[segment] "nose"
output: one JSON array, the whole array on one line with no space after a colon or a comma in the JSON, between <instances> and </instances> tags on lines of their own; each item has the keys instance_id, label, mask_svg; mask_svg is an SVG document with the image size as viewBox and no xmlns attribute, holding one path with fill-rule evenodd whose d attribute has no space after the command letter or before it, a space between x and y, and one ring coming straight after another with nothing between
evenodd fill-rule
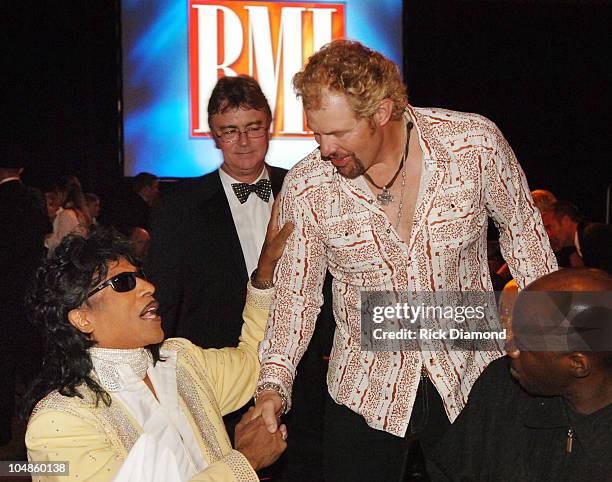
<instances>
[{"instance_id":1,"label":"nose","mask_svg":"<svg viewBox=\"0 0 612 482\"><path fill-rule=\"evenodd\" d=\"M147 280L142 278L136 278L137 280L137 287L139 287L141 295L145 296L152 295L155 293L156 289L154 284Z\"/></svg>"},{"instance_id":2,"label":"nose","mask_svg":"<svg viewBox=\"0 0 612 482\"><path fill-rule=\"evenodd\" d=\"M246 132L247 131L239 131L238 134L239 136L237 142L240 145L247 145L249 142L249 138Z\"/></svg>"},{"instance_id":3,"label":"nose","mask_svg":"<svg viewBox=\"0 0 612 482\"><path fill-rule=\"evenodd\" d=\"M335 153L335 147L332 141L329 136L319 136L317 142L319 143L321 155L324 157L329 157Z\"/></svg>"}]
</instances>

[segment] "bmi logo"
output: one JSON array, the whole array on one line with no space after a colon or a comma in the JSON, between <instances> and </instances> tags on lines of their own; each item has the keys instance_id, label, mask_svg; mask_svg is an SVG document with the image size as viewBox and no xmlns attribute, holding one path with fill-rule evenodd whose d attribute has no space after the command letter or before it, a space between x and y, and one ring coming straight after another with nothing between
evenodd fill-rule
<instances>
[{"instance_id":1,"label":"bmi logo","mask_svg":"<svg viewBox=\"0 0 612 482\"><path fill-rule=\"evenodd\" d=\"M212 90L219 77L247 74L257 79L270 104L275 119L272 131L273 136L286 136L297 137L307 135L301 102L296 98L291 85L292 76L300 70L308 58L322 46L332 40L345 37L344 3L316 3L245 1L219 1L189 0L189 55L191 111L191 136L208 136L207 105Z\"/></svg>"}]
</instances>

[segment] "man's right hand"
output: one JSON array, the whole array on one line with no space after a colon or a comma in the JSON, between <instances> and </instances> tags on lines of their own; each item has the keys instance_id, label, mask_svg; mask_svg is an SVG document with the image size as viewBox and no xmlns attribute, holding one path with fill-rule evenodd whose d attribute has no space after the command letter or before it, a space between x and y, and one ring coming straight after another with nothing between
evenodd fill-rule
<instances>
[{"instance_id":1,"label":"man's right hand","mask_svg":"<svg viewBox=\"0 0 612 482\"><path fill-rule=\"evenodd\" d=\"M278 421L284 407L282 399L276 390L264 390L259 395L257 399L256 404L251 413L251 418L253 419L261 416L268 432L275 433L278 428Z\"/></svg>"},{"instance_id":2,"label":"man's right hand","mask_svg":"<svg viewBox=\"0 0 612 482\"><path fill-rule=\"evenodd\" d=\"M245 456L255 471L268 466L275 462L285 450L287 446L285 441L287 434L285 425L281 425L276 433L270 433L267 429L262 417L254 417L255 407L251 407L243 416L241 420L236 427L235 432L235 448Z\"/></svg>"}]
</instances>

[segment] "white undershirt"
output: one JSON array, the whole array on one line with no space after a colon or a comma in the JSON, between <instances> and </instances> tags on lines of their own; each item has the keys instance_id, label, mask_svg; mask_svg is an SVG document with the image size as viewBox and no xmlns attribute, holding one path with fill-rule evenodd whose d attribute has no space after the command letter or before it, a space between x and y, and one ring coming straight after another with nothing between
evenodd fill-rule
<instances>
[{"instance_id":1,"label":"white undershirt","mask_svg":"<svg viewBox=\"0 0 612 482\"><path fill-rule=\"evenodd\" d=\"M109 391L113 401L118 400L129 412L151 439L155 441L156 452L170 451L181 481L187 481L207 468L208 464L203 455L191 425L180 408L176 378L176 351L161 349L160 354L165 361L156 363L155 367L150 361L147 373L157 395L157 399L146 385L127 364L116 364L122 387L120 391ZM142 456L150 458L152 454L142 454L131 450L122 468L125 472L131 466L138 466L143 463ZM92 358L94 369L98 361Z\"/></svg>"},{"instance_id":2,"label":"white undershirt","mask_svg":"<svg viewBox=\"0 0 612 482\"><path fill-rule=\"evenodd\" d=\"M268 222L270 218L274 199L271 193L268 203L259 198L254 192L250 194L246 202L242 205L233 191L231 184L240 183L220 168L219 173L226 196L228 200L234 223L240 242L247 270L248 277L257 266L259 257L264 242ZM260 175L251 185L262 179L269 179L267 170L264 166Z\"/></svg>"}]
</instances>

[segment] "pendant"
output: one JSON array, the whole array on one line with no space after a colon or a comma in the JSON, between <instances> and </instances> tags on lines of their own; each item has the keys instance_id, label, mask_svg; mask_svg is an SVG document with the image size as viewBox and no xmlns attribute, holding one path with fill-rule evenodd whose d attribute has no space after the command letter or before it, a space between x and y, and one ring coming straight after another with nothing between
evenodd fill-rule
<instances>
[{"instance_id":1,"label":"pendant","mask_svg":"<svg viewBox=\"0 0 612 482\"><path fill-rule=\"evenodd\" d=\"M393 197L387 188L387 186L385 186L382 191L376 198L380 204L384 206L388 206L389 204L393 202Z\"/></svg>"},{"instance_id":2,"label":"pendant","mask_svg":"<svg viewBox=\"0 0 612 482\"><path fill-rule=\"evenodd\" d=\"M390 203L394 201L394 198L389 191L386 186L382 188L382 192L381 193L377 195L377 200L381 205L386 206L390 204Z\"/></svg>"}]
</instances>

